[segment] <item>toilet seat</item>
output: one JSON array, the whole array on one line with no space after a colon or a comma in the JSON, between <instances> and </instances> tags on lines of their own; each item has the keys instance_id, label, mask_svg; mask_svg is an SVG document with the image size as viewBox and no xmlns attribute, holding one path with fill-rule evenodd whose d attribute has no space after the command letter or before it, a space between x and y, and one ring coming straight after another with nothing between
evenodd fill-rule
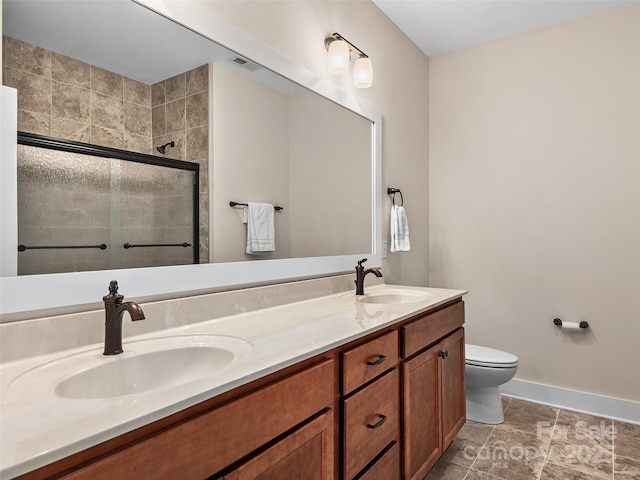
<instances>
[{"instance_id":1,"label":"toilet seat","mask_svg":"<svg viewBox=\"0 0 640 480\"><path fill-rule=\"evenodd\" d=\"M518 366L518 357L512 354L499 350L481 346L469 344L465 344L465 363L468 365L483 367L498 368L512 368Z\"/></svg>"}]
</instances>

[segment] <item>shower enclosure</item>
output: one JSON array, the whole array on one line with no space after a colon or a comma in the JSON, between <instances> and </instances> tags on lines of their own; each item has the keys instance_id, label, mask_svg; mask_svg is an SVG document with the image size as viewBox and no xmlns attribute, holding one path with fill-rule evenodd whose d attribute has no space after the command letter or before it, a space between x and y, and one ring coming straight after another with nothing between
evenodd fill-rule
<instances>
[{"instance_id":1,"label":"shower enclosure","mask_svg":"<svg viewBox=\"0 0 640 480\"><path fill-rule=\"evenodd\" d=\"M18 275L24 275L199 263L199 164L20 132L18 138Z\"/></svg>"}]
</instances>

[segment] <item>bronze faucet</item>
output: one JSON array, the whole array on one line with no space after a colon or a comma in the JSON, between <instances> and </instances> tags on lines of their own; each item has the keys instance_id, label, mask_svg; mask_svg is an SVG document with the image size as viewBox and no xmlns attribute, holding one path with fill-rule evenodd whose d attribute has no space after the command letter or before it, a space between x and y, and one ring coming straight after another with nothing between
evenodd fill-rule
<instances>
[{"instance_id":1,"label":"bronze faucet","mask_svg":"<svg viewBox=\"0 0 640 480\"><path fill-rule=\"evenodd\" d=\"M364 295L364 280L367 274L372 273L379 278L383 276L381 272L377 269L373 268L365 270L362 264L368 260L365 258L357 262L358 265L355 267L356 273L356 278L355 282L356 286L356 295Z\"/></svg>"},{"instance_id":2,"label":"bronze faucet","mask_svg":"<svg viewBox=\"0 0 640 480\"><path fill-rule=\"evenodd\" d=\"M105 308L105 344L104 355L114 355L123 353L122 342L122 323L124 312L128 311L133 321L146 319L144 313L140 306L134 302L127 302L123 303L124 296L118 293L118 281L112 280L109 286L109 295L103 297Z\"/></svg>"}]
</instances>

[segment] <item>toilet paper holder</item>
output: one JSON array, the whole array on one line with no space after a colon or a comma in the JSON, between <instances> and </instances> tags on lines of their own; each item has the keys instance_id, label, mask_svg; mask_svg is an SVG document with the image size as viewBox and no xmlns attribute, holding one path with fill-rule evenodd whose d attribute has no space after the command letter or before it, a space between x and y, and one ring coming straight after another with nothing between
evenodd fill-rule
<instances>
[{"instance_id":1,"label":"toilet paper holder","mask_svg":"<svg viewBox=\"0 0 640 480\"><path fill-rule=\"evenodd\" d=\"M560 328L575 328L576 324L572 322L565 322L563 327L563 321L559 318L554 318L553 323L557 326L562 327ZM586 321L582 321L577 324L577 326L581 329L585 329L589 327L589 323Z\"/></svg>"}]
</instances>

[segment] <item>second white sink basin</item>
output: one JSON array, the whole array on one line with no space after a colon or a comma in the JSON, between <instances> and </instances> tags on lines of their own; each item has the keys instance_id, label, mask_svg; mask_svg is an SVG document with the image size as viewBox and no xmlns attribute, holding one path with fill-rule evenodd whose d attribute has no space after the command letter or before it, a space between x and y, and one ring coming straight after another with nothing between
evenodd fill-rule
<instances>
[{"instance_id":1,"label":"second white sink basin","mask_svg":"<svg viewBox=\"0 0 640 480\"><path fill-rule=\"evenodd\" d=\"M167 389L213 376L252 350L252 344L240 338L218 335L179 335L128 342L124 343L124 353L112 356L105 356L95 349L64 357L41 365L16 378L10 386L10 390L20 390L38 387L52 389L58 397L72 399L104 399Z\"/></svg>"},{"instance_id":2,"label":"second white sink basin","mask_svg":"<svg viewBox=\"0 0 640 480\"><path fill-rule=\"evenodd\" d=\"M424 292L405 290L399 290L395 291L390 291L370 293L366 293L362 296L357 296L355 300L364 303L391 305L405 304L418 302L426 300L429 296L429 293Z\"/></svg>"}]
</instances>

